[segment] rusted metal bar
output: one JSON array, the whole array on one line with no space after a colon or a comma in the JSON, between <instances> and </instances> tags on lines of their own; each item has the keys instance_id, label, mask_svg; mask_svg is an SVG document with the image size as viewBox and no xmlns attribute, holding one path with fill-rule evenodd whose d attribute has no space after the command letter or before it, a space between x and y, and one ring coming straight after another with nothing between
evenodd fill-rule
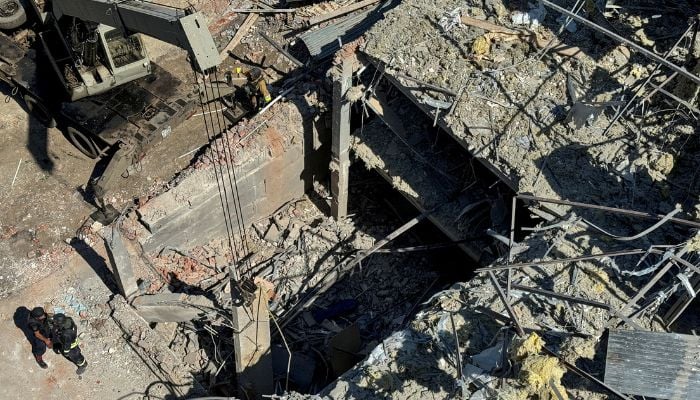
<instances>
[{"instance_id":1,"label":"rusted metal bar","mask_svg":"<svg viewBox=\"0 0 700 400\"><path fill-rule=\"evenodd\" d=\"M529 195L521 194L516 196L519 199L547 203L599 210L613 213L657 220L663 219L666 215L655 214L639 211L630 210L612 207L602 206L586 203L540 197ZM674 217L668 220L677 224L691 226L696 228L700 228L700 222L677 218Z\"/></svg>"},{"instance_id":2,"label":"rusted metal bar","mask_svg":"<svg viewBox=\"0 0 700 400\"><path fill-rule=\"evenodd\" d=\"M658 271L655 275L639 292L618 311L617 314L628 317L625 313L628 310L636 306L638 301L670 270L674 266L673 262L669 261L662 269ZM607 327L609 327L613 324L609 323Z\"/></svg>"},{"instance_id":3,"label":"rusted metal bar","mask_svg":"<svg viewBox=\"0 0 700 400\"><path fill-rule=\"evenodd\" d=\"M514 196L512 199L511 220L510 233L510 237L508 251L508 256L507 260L506 265L510 265L512 261L513 246L514 240L515 225L516 213L517 197ZM506 295L510 298L511 283L512 275L512 270L508 268L507 273L507 280Z\"/></svg>"},{"instance_id":4,"label":"rusted metal bar","mask_svg":"<svg viewBox=\"0 0 700 400\"><path fill-rule=\"evenodd\" d=\"M516 263L508 265L499 265L488 267L479 268L475 270L476 273L500 271L510 269L527 267L569 263L573 262L593 260L598 260L604 257L611 257L609 258L631 255L639 255L647 253L649 250L636 249L631 250L625 250L594 255L576 257L561 259L549 260L545 260L534 262Z\"/></svg>"},{"instance_id":5,"label":"rusted metal bar","mask_svg":"<svg viewBox=\"0 0 700 400\"><path fill-rule=\"evenodd\" d=\"M669 92L661 87L651 83L650 85L657 91L658 91L687 108L691 111L697 114L700 114L700 109L699 109L686 101Z\"/></svg>"},{"instance_id":6,"label":"rusted metal bar","mask_svg":"<svg viewBox=\"0 0 700 400\"><path fill-rule=\"evenodd\" d=\"M648 94L642 99L641 98L640 103L644 103L650 100L651 97L653 96L661 89L673 80L678 74L679 73L675 72L673 74L666 79L652 91Z\"/></svg>"},{"instance_id":7,"label":"rusted metal bar","mask_svg":"<svg viewBox=\"0 0 700 400\"><path fill-rule=\"evenodd\" d=\"M498 281L493 272L489 271L489 277L497 292L501 300L504 304L509 315L514 325L515 325L516 331L519 337L523 337L525 335L524 331L517 318L514 312L507 297L503 291Z\"/></svg>"},{"instance_id":8,"label":"rusted metal bar","mask_svg":"<svg viewBox=\"0 0 700 400\"><path fill-rule=\"evenodd\" d=\"M261 31L259 33L261 37L267 41L271 45L279 52L285 56L289 60L298 67L302 67L304 64L282 48L282 46L277 43L271 38L266 34Z\"/></svg>"},{"instance_id":9,"label":"rusted metal bar","mask_svg":"<svg viewBox=\"0 0 700 400\"><path fill-rule=\"evenodd\" d=\"M570 17L576 21L621 43L626 44L647 57L655 61L688 78L697 84L700 84L700 78L687 70L669 61L636 43L621 36L585 18L573 13L566 9L548 0L541 0L543 4L561 13Z\"/></svg>"},{"instance_id":10,"label":"rusted metal bar","mask_svg":"<svg viewBox=\"0 0 700 400\"><path fill-rule=\"evenodd\" d=\"M514 284L511 289L518 290L541 295L558 299L566 301L590 306L607 310L611 310L611 306L607 304L595 301L577 297L537 288L522 285Z\"/></svg>"},{"instance_id":11,"label":"rusted metal bar","mask_svg":"<svg viewBox=\"0 0 700 400\"><path fill-rule=\"evenodd\" d=\"M619 119L629 108L636 99L642 92L646 86L646 85L650 84L656 73L660 68L662 64L656 64L653 71L649 75L649 76L639 88L635 92L632 97L627 103L621 110L617 112L613 119L603 133L605 136L612 127ZM666 53L663 58L664 60L668 60L682 40L690 31L696 23L694 21L672 47Z\"/></svg>"}]
</instances>

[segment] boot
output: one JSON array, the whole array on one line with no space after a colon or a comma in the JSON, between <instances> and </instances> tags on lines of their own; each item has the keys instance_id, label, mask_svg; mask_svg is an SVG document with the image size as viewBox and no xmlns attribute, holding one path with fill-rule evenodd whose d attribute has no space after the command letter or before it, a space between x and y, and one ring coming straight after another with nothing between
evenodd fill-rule
<instances>
[{"instance_id":1,"label":"boot","mask_svg":"<svg viewBox=\"0 0 700 400\"><path fill-rule=\"evenodd\" d=\"M84 363L77 368L76 372L79 376L80 375L85 372L87 365L87 361L84 362Z\"/></svg>"},{"instance_id":2,"label":"boot","mask_svg":"<svg viewBox=\"0 0 700 400\"><path fill-rule=\"evenodd\" d=\"M36 361L41 368L43 369L47 369L48 367L48 365L43 361L43 357L40 355L36 355L35 357Z\"/></svg>"}]
</instances>

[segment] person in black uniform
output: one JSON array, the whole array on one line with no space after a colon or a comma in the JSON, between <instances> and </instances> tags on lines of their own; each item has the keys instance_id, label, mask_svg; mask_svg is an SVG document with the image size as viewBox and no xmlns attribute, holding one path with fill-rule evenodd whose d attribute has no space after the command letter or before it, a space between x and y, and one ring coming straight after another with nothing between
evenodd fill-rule
<instances>
[{"instance_id":1,"label":"person in black uniform","mask_svg":"<svg viewBox=\"0 0 700 400\"><path fill-rule=\"evenodd\" d=\"M49 367L47 365L43 359L43 354L45 354L47 347L52 349L51 332L51 320L42 307L36 307L30 312L27 324L32 331L34 335L32 343L32 353L40 367L45 369Z\"/></svg>"},{"instance_id":2,"label":"person in black uniform","mask_svg":"<svg viewBox=\"0 0 700 400\"><path fill-rule=\"evenodd\" d=\"M72 318L65 316L64 314L58 313L53 316L52 333L52 337L57 350L60 350L63 356L72 362L78 367L76 372L79 376L86 370L87 362L81 352L77 335L77 327Z\"/></svg>"}]
</instances>

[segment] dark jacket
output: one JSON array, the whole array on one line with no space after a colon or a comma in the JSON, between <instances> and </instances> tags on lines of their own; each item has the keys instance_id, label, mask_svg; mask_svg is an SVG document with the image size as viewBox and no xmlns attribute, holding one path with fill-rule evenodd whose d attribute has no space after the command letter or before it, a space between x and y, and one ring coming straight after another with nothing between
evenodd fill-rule
<instances>
[{"instance_id":1,"label":"dark jacket","mask_svg":"<svg viewBox=\"0 0 700 400\"><path fill-rule=\"evenodd\" d=\"M47 338L51 338L52 330L51 321L50 317L46 316L43 320L39 320L34 318L30 316L28 319L28 327L34 332L39 331L43 336Z\"/></svg>"},{"instance_id":2,"label":"dark jacket","mask_svg":"<svg viewBox=\"0 0 700 400\"><path fill-rule=\"evenodd\" d=\"M73 347L77 340L77 327L72 318L66 316L64 323L60 326L54 326L52 334L54 342L60 343L64 351L67 351Z\"/></svg>"}]
</instances>

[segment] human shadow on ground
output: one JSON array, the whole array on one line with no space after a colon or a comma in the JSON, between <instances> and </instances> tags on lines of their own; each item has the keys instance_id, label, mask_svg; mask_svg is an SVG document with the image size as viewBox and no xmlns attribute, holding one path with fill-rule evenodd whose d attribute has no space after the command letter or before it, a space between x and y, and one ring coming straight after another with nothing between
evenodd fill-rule
<instances>
[{"instance_id":1,"label":"human shadow on ground","mask_svg":"<svg viewBox=\"0 0 700 400\"><path fill-rule=\"evenodd\" d=\"M30 315L30 310L24 306L19 306L16 310L13 316L13 320L16 327L21 330L29 344L33 347L35 338L33 331L29 328L28 323L28 319ZM26 353L31 355L31 350Z\"/></svg>"}]
</instances>

